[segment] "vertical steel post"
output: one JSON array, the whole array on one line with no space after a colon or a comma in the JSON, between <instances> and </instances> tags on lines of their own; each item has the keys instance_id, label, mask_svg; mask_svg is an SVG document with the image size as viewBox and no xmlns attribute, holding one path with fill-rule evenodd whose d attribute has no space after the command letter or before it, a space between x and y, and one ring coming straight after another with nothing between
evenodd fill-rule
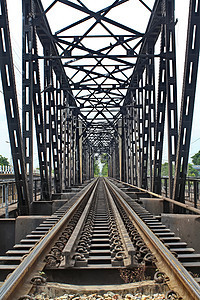
<instances>
[{"instance_id":1,"label":"vertical steel post","mask_svg":"<svg viewBox=\"0 0 200 300\"><path fill-rule=\"evenodd\" d=\"M122 169L123 165L122 164L122 120L119 120L118 124L119 140L118 145L119 143L119 180L121 181L123 180Z\"/></svg>"},{"instance_id":2,"label":"vertical steel post","mask_svg":"<svg viewBox=\"0 0 200 300\"><path fill-rule=\"evenodd\" d=\"M154 151L155 130L155 80L155 74L154 57L150 58L149 57L149 62L147 70L148 74L147 73L148 79L148 85L147 87L149 106L149 165L150 185L150 190L152 190L153 171ZM148 42L148 54L154 54L155 48L153 43L152 42Z\"/></svg>"},{"instance_id":3,"label":"vertical steel post","mask_svg":"<svg viewBox=\"0 0 200 300\"><path fill-rule=\"evenodd\" d=\"M25 159L23 150L21 129L20 122L15 79L10 36L8 17L6 0L0 0L0 20L1 18L0 27L0 66L2 85L7 118L11 149L15 174L15 177L18 195L18 206L20 215L25 215L29 214L29 207L30 201L27 180L25 164Z\"/></svg>"},{"instance_id":4,"label":"vertical steel post","mask_svg":"<svg viewBox=\"0 0 200 300\"><path fill-rule=\"evenodd\" d=\"M166 60L161 55L159 67L158 90L157 105L156 118L155 131L154 154L153 175L152 188L153 192L160 194L161 194L161 174L162 160L163 152L164 130L165 121L166 99ZM161 33L161 37L160 54L164 54L165 43L164 32L164 26L162 25Z\"/></svg>"},{"instance_id":5,"label":"vertical steel post","mask_svg":"<svg viewBox=\"0 0 200 300\"><path fill-rule=\"evenodd\" d=\"M22 123L23 145L24 153L25 157L25 161L26 173L28 173L28 180L29 178L28 184L30 199L31 203L33 200L33 105L32 98L33 90L32 79L33 73L31 57L32 44L33 32L32 33L33 28L30 23L32 8L32 0L22 0L22 12L23 16L22 19L23 23L22 46Z\"/></svg>"},{"instance_id":6,"label":"vertical steel post","mask_svg":"<svg viewBox=\"0 0 200 300\"><path fill-rule=\"evenodd\" d=\"M197 204L198 194L198 181L194 180L193 182L194 186L194 207L197 208Z\"/></svg>"},{"instance_id":7,"label":"vertical steel post","mask_svg":"<svg viewBox=\"0 0 200 300\"><path fill-rule=\"evenodd\" d=\"M150 125L150 117L149 119L150 111L150 99L151 93L150 95L151 85L151 75L150 66L151 62L148 58L145 70L145 97L143 107L143 121L142 140L142 164L141 168L142 172L142 187L146 189L147 187L148 164L149 158L149 139L150 129L149 131ZM148 44L147 46L147 54L148 52Z\"/></svg>"},{"instance_id":8,"label":"vertical steel post","mask_svg":"<svg viewBox=\"0 0 200 300\"><path fill-rule=\"evenodd\" d=\"M32 56L33 68L33 101L35 121L37 143L38 153L40 172L41 182L42 194L42 198L45 200L50 200L51 198L51 182L49 179L47 167L47 155L46 140L44 128L44 121L43 114L42 101L40 85L40 78L38 61L37 56L37 48L36 33L34 29L33 34Z\"/></svg>"},{"instance_id":9,"label":"vertical steel post","mask_svg":"<svg viewBox=\"0 0 200 300\"><path fill-rule=\"evenodd\" d=\"M176 151L178 135L178 130L177 107L177 91L176 68L176 57L175 34L175 21L174 17L175 5L174 0L165 0L165 14L166 22L164 26L165 30L165 36L166 42L165 40L166 50L166 71L167 105L167 115L168 137L168 155L169 177L169 196L172 197L173 185L173 174L175 166L176 156Z\"/></svg>"},{"instance_id":10,"label":"vertical steel post","mask_svg":"<svg viewBox=\"0 0 200 300\"><path fill-rule=\"evenodd\" d=\"M184 197L185 190L185 186L187 170L190 143L192 126L192 125L195 97L197 78L198 65L199 61L200 39L200 0L190 0L189 16L188 23L187 42L185 58L185 63L182 96L181 107L179 129L178 143L177 147L176 166L175 173L173 194L173 198L180 202L185 202L185 195Z\"/></svg>"},{"instance_id":11,"label":"vertical steel post","mask_svg":"<svg viewBox=\"0 0 200 300\"><path fill-rule=\"evenodd\" d=\"M122 170L121 168L122 172L122 181L127 181L127 164L126 157L127 159L126 146L126 122L125 117L126 116L122 115L122 120L121 124L122 128L122 132L121 136L122 136L121 143L121 147L122 147L121 152L121 156Z\"/></svg>"},{"instance_id":12,"label":"vertical steel post","mask_svg":"<svg viewBox=\"0 0 200 300\"><path fill-rule=\"evenodd\" d=\"M44 133L46 140L46 159L47 169L48 179L50 183L52 180L52 143L51 145L52 138L51 117L51 94L49 89L50 87L50 70L49 59L44 58L44 90L43 94L44 98ZM50 45L48 44L43 47L43 51L45 56L50 56ZM52 188L50 184L49 189L50 189L50 193L52 192Z\"/></svg>"},{"instance_id":13,"label":"vertical steel post","mask_svg":"<svg viewBox=\"0 0 200 300\"><path fill-rule=\"evenodd\" d=\"M83 141L82 134L82 123L79 119L79 168L80 184L84 183L83 182L83 160L82 162L83 157L82 157L83 155L82 150L83 152L82 147L83 147L82 142Z\"/></svg>"},{"instance_id":14,"label":"vertical steel post","mask_svg":"<svg viewBox=\"0 0 200 300\"><path fill-rule=\"evenodd\" d=\"M5 186L5 218L9 218L9 213L8 209L9 203L9 187L8 183L5 183L4 188Z\"/></svg>"}]
</instances>

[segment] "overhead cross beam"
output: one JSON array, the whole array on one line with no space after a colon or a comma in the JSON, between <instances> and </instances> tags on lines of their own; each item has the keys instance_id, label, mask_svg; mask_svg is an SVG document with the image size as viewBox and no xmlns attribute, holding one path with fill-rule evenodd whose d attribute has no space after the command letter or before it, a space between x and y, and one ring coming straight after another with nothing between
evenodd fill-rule
<instances>
[{"instance_id":1,"label":"overhead cross beam","mask_svg":"<svg viewBox=\"0 0 200 300\"><path fill-rule=\"evenodd\" d=\"M177 119L177 92L175 26L176 26L174 0L155 0L153 7L143 0L134 1L133 7L142 9L145 13L146 30L139 31L128 25L120 23L121 17L110 17L111 12L129 4L128 0L115 0L108 6L97 11L92 10L90 4L80 0L55 0L44 10L41 0L23 0L23 132L25 156L25 167L30 170L30 180L33 176L33 127L32 117L34 113L43 199L50 200L52 192L51 187L52 169L54 173L54 184L57 194L68 187L93 177L93 163L95 154L107 153L112 176L157 192L161 194L161 176L164 139L166 134L167 140L169 166L170 196L174 185L174 199L182 199L187 166L191 129L198 61L199 45L198 30L199 2L191 0L183 98L180 121L180 135L176 149L178 133ZM55 33L51 28L53 11L62 7L65 11L73 9L83 16L71 24L66 17L66 24L54 23ZM29 181L29 187L32 195L33 186ZM175 179L173 180L175 163L176 167ZM119 166L113 165L116 160ZM159 51L157 46L161 43Z\"/></svg>"}]
</instances>

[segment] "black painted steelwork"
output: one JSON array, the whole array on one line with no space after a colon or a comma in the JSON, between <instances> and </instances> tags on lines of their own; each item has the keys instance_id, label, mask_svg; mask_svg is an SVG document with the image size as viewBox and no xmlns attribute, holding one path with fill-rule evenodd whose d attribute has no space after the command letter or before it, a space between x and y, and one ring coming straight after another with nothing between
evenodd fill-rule
<instances>
[{"instance_id":1,"label":"black painted steelwork","mask_svg":"<svg viewBox=\"0 0 200 300\"><path fill-rule=\"evenodd\" d=\"M167 113L166 115L167 119L168 141L168 159L170 183L170 196L172 196L172 192L173 182L172 175L175 163L176 148L177 142L177 94L176 71L176 63L175 40L175 34L174 5L174 1L167 1L163 3L162 14L165 19L165 23L161 27L161 47L160 51L162 55L160 59L159 80L159 85L157 103L156 129L155 132L154 155L153 170L153 185L152 190L160 194L161 192L161 170L163 149L163 145L165 122L165 112L167 108Z\"/></svg>"},{"instance_id":2,"label":"black painted steelwork","mask_svg":"<svg viewBox=\"0 0 200 300\"><path fill-rule=\"evenodd\" d=\"M33 196L33 114L32 95L33 91L32 76L33 72L32 65L29 55L31 55L31 50L32 28L30 25L31 16L27 17L32 9L30 0L25 0L22 2L24 15L23 16L23 33L22 42L24 51L23 55L22 66L22 80L23 84L22 95L22 127L23 145L25 157L26 172L29 174L29 188L30 200Z\"/></svg>"},{"instance_id":3,"label":"black painted steelwork","mask_svg":"<svg viewBox=\"0 0 200 300\"><path fill-rule=\"evenodd\" d=\"M27 176L25 170L25 163L22 142L21 130L20 125L20 120L18 106L17 95L15 83L14 68L11 49L11 44L9 28L8 22L8 18L7 5L5 0L1 0L0 3L0 65L2 85L7 118L11 149L17 189L19 202L19 212L25 215L29 214L29 194L27 182Z\"/></svg>"},{"instance_id":4,"label":"black painted steelwork","mask_svg":"<svg viewBox=\"0 0 200 300\"><path fill-rule=\"evenodd\" d=\"M186 50L184 75L183 82L183 89L181 107L181 115L179 129L179 134L177 151L176 164L175 176L174 181L173 198L181 202L184 202L184 196L186 177L190 142L192 125L194 106L195 95L197 79L198 64L199 60L200 38L200 1L190 1L189 15Z\"/></svg>"},{"instance_id":5,"label":"black painted steelwork","mask_svg":"<svg viewBox=\"0 0 200 300\"><path fill-rule=\"evenodd\" d=\"M180 118L179 141L178 136L176 59L175 26L175 0L155 0L152 7L143 1L136 2L149 17L144 32L140 32L110 17L112 12L128 4L126 0L116 0L98 11L92 10L83 1L56 0L44 9L41 0L23 0L23 94L22 130L25 156L21 155L25 160L26 172L29 172L29 190L32 199L33 155L33 107L34 112L40 172L43 200L50 200L52 195L51 182L52 172L54 172L54 183L57 194L94 176L94 162L95 156L107 153L110 176L144 188L148 188L157 193L161 193L161 170L165 134L168 148L169 182L170 197L184 202L184 186L187 169L196 81L199 50L199 0L191 0L189 19L189 26L186 53L186 62L183 89L182 105ZM82 16L71 24L66 17L66 25L60 29L59 21L54 32L50 29L51 21L50 15L60 7L67 12L73 10Z\"/></svg>"}]
</instances>

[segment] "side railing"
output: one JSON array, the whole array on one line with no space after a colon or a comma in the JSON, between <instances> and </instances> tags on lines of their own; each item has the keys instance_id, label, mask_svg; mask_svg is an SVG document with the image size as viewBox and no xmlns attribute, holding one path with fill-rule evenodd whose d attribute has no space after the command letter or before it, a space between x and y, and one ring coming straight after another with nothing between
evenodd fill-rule
<instances>
[{"instance_id":1,"label":"side railing","mask_svg":"<svg viewBox=\"0 0 200 300\"><path fill-rule=\"evenodd\" d=\"M0 209L5 208L5 217L8 217L9 213L8 212L8 207L9 205L17 203L17 191L15 182L12 180L13 181L9 181L5 180L7 181L1 181L0 184Z\"/></svg>"},{"instance_id":2,"label":"side railing","mask_svg":"<svg viewBox=\"0 0 200 300\"><path fill-rule=\"evenodd\" d=\"M188 201L188 204L196 208L199 208L200 210L200 178L196 177L187 177L186 179L185 194L185 198L186 204ZM167 198L170 198L169 183L169 178L168 176L165 176L161 177L161 195ZM150 191L150 178L148 178L148 188Z\"/></svg>"},{"instance_id":3,"label":"side railing","mask_svg":"<svg viewBox=\"0 0 200 300\"><path fill-rule=\"evenodd\" d=\"M15 204L17 204L18 200L17 190L15 180L13 179L9 179L11 180L0 180L0 208L2 211L2 215L5 215L6 218L9 217L9 206ZM41 182L40 178L35 177L33 181L33 201L37 201L41 200L42 196L41 186ZM54 192L54 184L52 180L52 192Z\"/></svg>"},{"instance_id":4,"label":"side railing","mask_svg":"<svg viewBox=\"0 0 200 300\"><path fill-rule=\"evenodd\" d=\"M0 174L14 174L14 170L13 166L10 166L0 165Z\"/></svg>"}]
</instances>

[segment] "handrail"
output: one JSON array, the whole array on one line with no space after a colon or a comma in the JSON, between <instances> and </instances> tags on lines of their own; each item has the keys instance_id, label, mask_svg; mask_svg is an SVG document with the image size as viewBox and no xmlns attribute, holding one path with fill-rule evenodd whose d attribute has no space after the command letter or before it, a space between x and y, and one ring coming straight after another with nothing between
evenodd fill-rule
<instances>
[{"instance_id":1,"label":"handrail","mask_svg":"<svg viewBox=\"0 0 200 300\"><path fill-rule=\"evenodd\" d=\"M196 214L200 214L200 209L198 209L188 205L189 204L185 204L169 198L155 193L139 187L133 185L116 179L113 179L118 182L126 185L139 190L143 192L147 193L154 197L159 198L162 200L169 202L183 208L188 210Z\"/></svg>"}]
</instances>

